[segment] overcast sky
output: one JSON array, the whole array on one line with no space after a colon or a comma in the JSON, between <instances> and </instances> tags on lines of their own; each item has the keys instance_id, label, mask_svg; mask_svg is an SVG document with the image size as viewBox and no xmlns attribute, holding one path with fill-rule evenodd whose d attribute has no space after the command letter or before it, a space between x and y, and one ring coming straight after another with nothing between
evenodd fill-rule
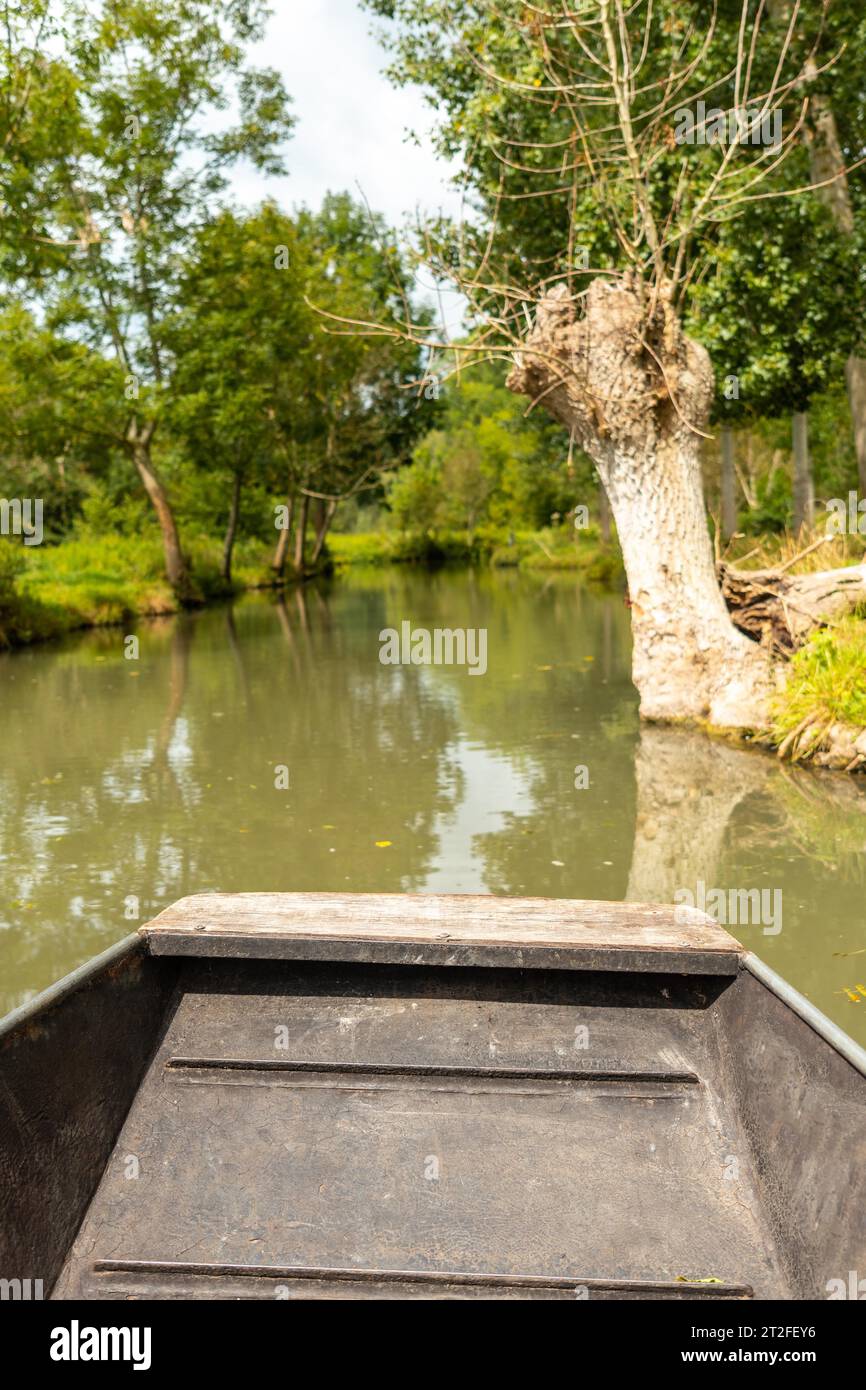
<instances>
[{"instance_id":1,"label":"overcast sky","mask_svg":"<svg viewBox=\"0 0 866 1390\"><path fill-rule=\"evenodd\" d=\"M424 138L436 117L417 89L395 89L382 73L389 57L370 34L376 21L353 0L271 0L273 12L266 41L253 51L254 62L278 68L293 99L298 124L286 151L289 177L279 180L263 180L249 170L234 179L234 195L244 203L256 202L269 191L283 204L304 203L316 207L326 191L362 189L371 206L397 225L418 207L429 212L443 207L459 213L459 196L447 186L448 167L434 159L429 140ZM405 137L410 128L419 134L420 145Z\"/></svg>"}]
</instances>

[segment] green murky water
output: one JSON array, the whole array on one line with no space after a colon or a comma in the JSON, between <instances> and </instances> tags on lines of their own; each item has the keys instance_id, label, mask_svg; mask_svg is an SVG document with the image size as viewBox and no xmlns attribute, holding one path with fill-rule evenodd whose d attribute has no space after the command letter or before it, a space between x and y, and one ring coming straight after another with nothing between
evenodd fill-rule
<instances>
[{"instance_id":1,"label":"green murky water","mask_svg":"<svg viewBox=\"0 0 866 1390\"><path fill-rule=\"evenodd\" d=\"M866 1042L866 784L834 775L784 769L771 757L712 742L697 733L639 727L629 668L628 614L620 599L581 592L572 576L389 571L362 574L276 602L265 598L139 627L140 659L125 660L121 631L102 632L0 658L0 1011L5 1012L127 933L175 898L199 890L453 891L670 901L678 889L765 890L763 915L733 924L734 933L861 1042ZM379 631L409 621L416 627L487 629L487 674L444 666L386 666L379 662Z\"/></svg>"}]
</instances>

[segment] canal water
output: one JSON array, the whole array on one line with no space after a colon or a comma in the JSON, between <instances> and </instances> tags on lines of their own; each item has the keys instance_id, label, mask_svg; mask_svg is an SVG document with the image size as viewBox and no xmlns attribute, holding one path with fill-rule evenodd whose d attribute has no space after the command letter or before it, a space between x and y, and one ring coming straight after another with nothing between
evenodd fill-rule
<instances>
[{"instance_id":1,"label":"canal water","mask_svg":"<svg viewBox=\"0 0 866 1390\"><path fill-rule=\"evenodd\" d=\"M733 917L732 931L861 1043L866 1041L866 780L784 767L774 757L680 730L640 727L629 672L629 621L622 599L581 590L573 576L477 571L425 573L395 568L361 572L285 597L252 597L223 608L136 626L140 654L129 660L121 630L106 630L0 657L0 1013L19 1004L183 895L206 890L443 891L707 903ZM436 628L486 630L486 672L446 665L382 664L380 632L406 623L432 633Z\"/></svg>"}]
</instances>

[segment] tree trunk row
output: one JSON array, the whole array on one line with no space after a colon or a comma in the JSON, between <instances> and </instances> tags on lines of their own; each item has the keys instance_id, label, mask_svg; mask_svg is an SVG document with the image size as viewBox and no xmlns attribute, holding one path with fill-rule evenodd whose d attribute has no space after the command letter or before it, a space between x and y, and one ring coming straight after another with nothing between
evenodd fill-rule
<instances>
[{"instance_id":1,"label":"tree trunk row","mask_svg":"<svg viewBox=\"0 0 866 1390\"><path fill-rule=\"evenodd\" d=\"M803 526L812 528L815 517L815 500L812 464L809 444L808 411L793 413L792 420L793 484L793 529L797 534ZM737 527L736 477L734 454L734 435L731 427L723 426L720 433L721 530L723 539L728 540L734 535Z\"/></svg>"},{"instance_id":2,"label":"tree trunk row","mask_svg":"<svg viewBox=\"0 0 866 1390\"><path fill-rule=\"evenodd\" d=\"M303 575L307 569L306 550L306 538L311 509L310 502L315 503L313 508L315 529L313 546L309 558L309 568L315 569L321 558L328 533L337 509L337 501L333 499L311 499L304 491L297 496L293 492L288 495L286 505L287 512L286 525L280 532L271 565L275 578L281 580L284 576L290 545L292 526L294 520L293 567L296 575Z\"/></svg>"}]
</instances>

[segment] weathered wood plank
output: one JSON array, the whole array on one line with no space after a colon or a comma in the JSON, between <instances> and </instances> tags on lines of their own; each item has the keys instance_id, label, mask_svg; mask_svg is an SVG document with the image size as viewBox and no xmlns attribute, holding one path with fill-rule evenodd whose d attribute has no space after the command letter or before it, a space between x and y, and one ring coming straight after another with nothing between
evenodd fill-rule
<instances>
[{"instance_id":1,"label":"weathered wood plank","mask_svg":"<svg viewBox=\"0 0 866 1390\"><path fill-rule=\"evenodd\" d=\"M741 948L733 938L702 912L657 905L478 895L349 894L337 893L243 893L193 895L173 904L142 929L154 954L245 957L284 959L381 961L394 964L507 965L576 969L664 970L688 973L736 974Z\"/></svg>"}]
</instances>

